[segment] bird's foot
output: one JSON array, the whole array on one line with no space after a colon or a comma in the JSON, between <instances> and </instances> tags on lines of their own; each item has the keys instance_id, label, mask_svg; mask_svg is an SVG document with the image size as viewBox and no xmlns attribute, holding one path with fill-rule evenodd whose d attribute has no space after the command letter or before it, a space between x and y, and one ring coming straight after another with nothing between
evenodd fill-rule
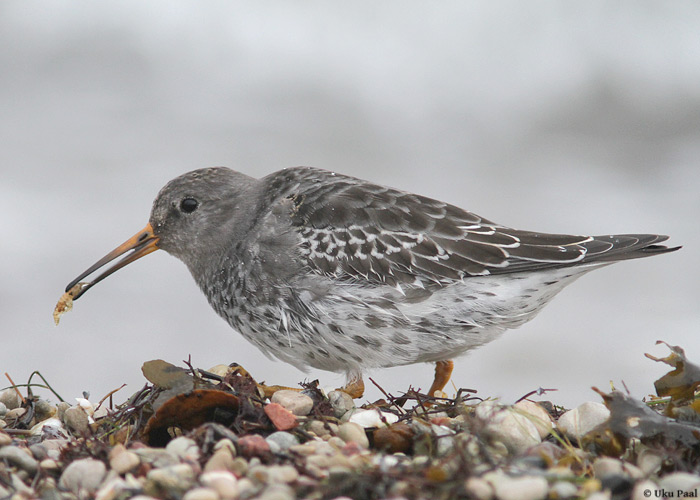
<instances>
[{"instance_id":1,"label":"bird's foot","mask_svg":"<svg viewBox=\"0 0 700 500\"><path fill-rule=\"evenodd\" d=\"M343 387L339 388L338 390L346 393L354 399L358 399L363 396L365 387L362 377L358 377L351 380Z\"/></svg>"},{"instance_id":2,"label":"bird's foot","mask_svg":"<svg viewBox=\"0 0 700 500\"><path fill-rule=\"evenodd\" d=\"M428 396L433 397L440 396L442 395L442 391L450 379L454 366L453 361L449 360L435 362L436 363L434 380L428 392ZM439 391L439 395L435 393Z\"/></svg>"}]
</instances>

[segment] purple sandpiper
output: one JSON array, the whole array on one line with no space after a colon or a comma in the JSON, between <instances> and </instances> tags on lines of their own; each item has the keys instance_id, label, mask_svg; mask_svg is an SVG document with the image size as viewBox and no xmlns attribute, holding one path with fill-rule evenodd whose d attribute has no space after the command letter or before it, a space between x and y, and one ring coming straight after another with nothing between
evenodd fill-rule
<instances>
[{"instance_id":1,"label":"purple sandpiper","mask_svg":"<svg viewBox=\"0 0 700 500\"><path fill-rule=\"evenodd\" d=\"M435 379L428 394L444 389L453 368L452 359L532 319L551 298L584 273L621 260L645 257L677 250L660 244L669 237L650 234L583 236L530 232L497 224L447 203L320 169L304 167L283 169L258 180L224 167L198 169L171 180L156 196L148 225L68 284L67 291L80 284L74 300L111 273L155 250L162 249L183 261L215 311L258 349L302 369L310 367L347 374L346 390L356 398L363 394L362 370L424 362L436 362ZM79 282L123 254L128 254L89 283Z\"/></svg>"}]
</instances>

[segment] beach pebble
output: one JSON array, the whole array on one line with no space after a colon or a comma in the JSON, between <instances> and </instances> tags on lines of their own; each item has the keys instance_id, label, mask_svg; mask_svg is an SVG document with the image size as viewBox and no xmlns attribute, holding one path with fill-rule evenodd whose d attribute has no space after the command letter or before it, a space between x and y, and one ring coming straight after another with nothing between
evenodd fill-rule
<instances>
[{"instance_id":1,"label":"beach pebble","mask_svg":"<svg viewBox=\"0 0 700 500\"><path fill-rule=\"evenodd\" d=\"M565 499L578 498L578 487L574 483L566 481L559 481L552 485L549 492L549 497L552 498L564 500Z\"/></svg>"},{"instance_id":2,"label":"beach pebble","mask_svg":"<svg viewBox=\"0 0 700 500\"><path fill-rule=\"evenodd\" d=\"M107 471L105 464L101 461L90 458L86 458L73 461L68 465L61 475L59 482L59 487L69 491L81 497L92 494L97 491Z\"/></svg>"},{"instance_id":3,"label":"beach pebble","mask_svg":"<svg viewBox=\"0 0 700 500\"><path fill-rule=\"evenodd\" d=\"M271 484L264 489L260 495L255 498L258 500L292 500L297 499L293 489L289 486L285 484Z\"/></svg>"},{"instance_id":4,"label":"beach pebble","mask_svg":"<svg viewBox=\"0 0 700 500\"><path fill-rule=\"evenodd\" d=\"M491 483L494 490L495 496L498 500L544 500L547 496L549 487L546 479L538 476L509 477L505 475L498 474Z\"/></svg>"},{"instance_id":5,"label":"beach pebble","mask_svg":"<svg viewBox=\"0 0 700 500\"><path fill-rule=\"evenodd\" d=\"M520 412L509 407L503 407L492 401L486 401L476 406L475 415L485 423L484 433L492 440L502 443L510 453L517 455L524 453L527 449L541 442L540 433L537 428L528 417L524 416Z\"/></svg>"},{"instance_id":6,"label":"beach pebble","mask_svg":"<svg viewBox=\"0 0 700 500\"><path fill-rule=\"evenodd\" d=\"M286 431L295 428L298 424L295 414L280 404L276 403L270 403L264 407L264 411L275 427L279 431Z\"/></svg>"},{"instance_id":7,"label":"beach pebble","mask_svg":"<svg viewBox=\"0 0 700 500\"><path fill-rule=\"evenodd\" d=\"M80 435L87 434L89 427L89 418L87 413L79 406L67 408L63 415L63 421L66 426L72 433Z\"/></svg>"},{"instance_id":8,"label":"beach pebble","mask_svg":"<svg viewBox=\"0 0 700 500\"><path fill-rule=\"evenodd\" d=\"M0 449L0 461L4 460L24 471L28 472L29 474L33 474L37 471L39 463L35 458L33 458L30 452L27 448L21 448L14 446L6 446Z\"/></svg>"},{"instance_id":9,"label":"beach pebble","mask_svg":"<svg viewBox=\"0 0 700 500\"><path fill-rule=\"evenodd\" d=\"M645 448L640 451L637 458L637 465L645 476L649 476L657 473L661 467L664 459L664 455L654 449Z\"/></svg>"},{"instance_id":10,"label":"beach pebble","mask_svg":"<svg viewBox=\"0 0 700 500\"><path fill-rule=\"evenodd\" d=\"M594 402L586 402L560 416L557 423L558 429L571 440L578 440L592 430L609 419L610 413L605 404Z\"/></svg>"},{"instance_id":11,"label":"beach pebble","mask_svg":"<svg viewBox=\"0 0 700 500\"><path fill-rule=\"evenodd\" d=\"M8 410L6 405L2 402L0 402L0 419L5 417L6 414Z\"/></svg>"},{"instance_id":12,"label":"beach pebble","mask_svg":"<svg viewBox=\"0 0 700 500\"><path fill-rule=\"evenodd\" d=\"M0 431L0 447L8 445L12 443L12 437L8 434L6 432Z\"/></svg>"},{"instance_id":13,"label":"beach pebble","mask_svg":"<svg viewBox=\"0 0 700 500\"><path fill-rule=\"evenodd\" d=\"M109 462L111 469L118 474L124 474L138 466L140 463L140 457L135 453L126 449L126 447L122 444L116 444L109 453Z\"/></svg>"},{"instance_id":14,"label":"beach pebble","mask_svg":"<svg viewBox=\"0 0 700 500\"><path fill-rule=\"evenodd\" d=\"M190 438L181 436L172 440L166 445L165 450L175 456L184 461L191 461L193 462L198 460L200 456L200 451L196 442Z\"/></svg>"},{"instance_id":15,"label":"beach pebble","mask_svg":"<svg viewBox=\"0 0 700 500\"><path fill-rule=\"evenodd\" d=\"M261 435L246 435L238 439L238 445L243 455L250 456L263 455L271 451L269 445Z\"/></svg>"},{"instance_id":16,"label":"beach pebble","mask_svg":"<svg viewBox=\"0 0 700 500\"><path fill-rule=\"evenodd\" d=\"M375 409L355 409L349 417L348 421L359 425L364 428L380 427L388 424L392 424L398 421L399 417L393 413L385 412Z\"/></svg>"},{"instance_id":17,"label":"beach pebble","mask_svg":"<svg viewBox=\"0 0 700 500\"><path fill-rule=\"evenodd\" d=\"M143 448L138 448L130 450L140 457L139 458L142 462L150 464L155 468L160 468L175 465L180 463L179 459L171 453L164 449L145 447Z\"/></svg>"},{"instance_id":18,"label":"beach pebble","mask_svg":"<svg viewBox=\"0 0 700 500\"><path fill-rule=\"evenodd\" d=\"M369 440L363 427L357 423L350 421L341 424L338 428L338 435L345 443L349 443L353 442L366 449L369 448Z\"/></svg>"},{"instance_id":19,"label":"beach pebble","mask_svg":"<svg viewBox=\"0 0 700 500\"><path fill-rule=\"evenodd\" d=\"M659 480L659 488L668 491L678 492L679 491L690 493L700 489L700 476L698 475L685 472L675 472L665 476Z\"/></svg>"},{"instance_id":20,"label":"beach pebble","mask_svg":"<svg viewBox=\"0 0 700 500\"><path fill-rule=\"evenodd\" d=\"M341 418L346 413L355 407L352 397L344 391L336 390L328 392L328 398L336 418Z\"/></svg>"},{"instance_id":21,"label":"beach pebble","mask_svg":"<svg viewBox=\"0 0 700 500\"><path fill-rule=\"evenodd\" d=\"M279 390L274 393L271 398L271 403L277 403L291 412L295 415L300 416L305 416L309 414L313 406L313 401L311 397L296 391L288 390Z\"/></svg>"},{"instance_id":22,"label":"beach pebble","mask_svg":"<svg viewBox=\"0 0 700 500\"><path fill-rule=\"evenodd\" d=\"M202 474L199 480L202 485L214 489L218 494L222 500L232 500L238 498L239 495L238 480L232 473L224 471L207 471Z\"/></svg>"},{"instance_id":23,"label":"beach pebble","mask_svg":"<svg viewBox=\"0 0 700 500\"><path fill-rule=\"evenodd\" d=\"M494 495L493 489L489 482L479 477L471 477L465 481L465 490L468 494L470 498L474 498L476 500L491 500Z\"/></svg>"},{"instance_id":24,"label":"beach pebble","mask_svg":"<svg viewBox=\"0 0 700 500\"><path fill-rule=\"evenodd\" d=\"M226 446L220 446L212 455L206 463L203 470L207 472L218 471L226 471L228 472L233 471L235 456L230 447Z\"/></svg>"},{"instance_id":25,"label":"beach pebble","mask_svg":"<svg viewBox=\"0 0 700 500\"><path fill-rule=\"evenodd\" d=\"M34 436L41 436L47 434L54 437L57 436L65 435L65 430L62 422L56 417L52 417L41 421L34 425L30 430L30 434Z\"/></svg>"},{"instance_id":26,"label":"beach pebble","mask_svg":"<svg viewBox=\"0 0 700 500\"><path fill-rule=\"evenodd\" d=\"M278 431L271 434L265 438L269 445L272 452L277 453L288 451L291 446L299 445L299 440L293 434L282 431Z\"/></svg>"},{"instance_id":27,"label":"beach pebble","mask_svg":"<svg viewBox=\"0 0 700 500\"><path fill-rule=\"evenodd\" d=\"M206 487L195 487L186 492L182 498L182 500L219 500L220 496L216 490L212 488Z\"/></svg>"},{"instance_id":28,"label":"beach pebble","mask_svg":"<svg viewBox=\"0 0 700 500\"><path fill-rule=\"evenodd\" d=\"M5 407L5 411L10 410L18 408L21 404L21 400L16 390L12 388L8 388L1 392L0 393L0 401Z\"/></svg>"},{"instance_id":29,"label":"beach pebble","mask_svg":"<svg viewBox=\"0 0 700 500\"><path fill-rule=\"evenodd\" d=\"M541 439L545 439L550 433L553 427L553 422L548 412L539 404L526 400L522 400L512 406L518 410L524 412L526 417L529 416L531 421L537 429Z\"/></svg>"},{"instance_id":30,"label":"beach pebble","mask_svg":"<svg viewBox=\"0 0 700 500\"><path fill-rule=\"evenodd\" d=\"M195 473L191 466L187 464L177 464L149 471L147 475L144 490L147 494L159 497L179 497L191 487L195 483L196 477Z\"/></svg>"}]
</instances>

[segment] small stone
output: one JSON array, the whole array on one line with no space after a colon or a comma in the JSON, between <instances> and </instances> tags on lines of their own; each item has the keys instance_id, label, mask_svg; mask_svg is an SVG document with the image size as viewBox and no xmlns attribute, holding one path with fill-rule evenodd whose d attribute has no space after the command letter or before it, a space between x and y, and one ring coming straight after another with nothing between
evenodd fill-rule
<instances>
[{"instance_id":1,"label":"small stone","mask_svg":"<svg viewBox=\"0 0 700 500\"><path fill-rule=\"evenodd\" d=\"M261 494L257 498L257 500L292 500L297 499L293 489L289 486L285 484L271 484L265 488Z\"/></svg>"},{"instance_id":2,"label":"small stone","mask_svg":"<svg viewBox=\"0 0 700 500\"><path fill-rule=\"evenodd\" d=\"M246 435L238 439L238 445L243 455L248 457L270 453L270 445L259 435Z\"/></svg>"},{"instance_id":3,"label":"small stone","mask_svg":"<svg viewBox=\"0 0 700 500\"><path fill-rule=\"evenodd\" d=\"M296 427L298 424L295 414L280 404L274 402L265 406L264 409L265 413L278 431L285 431Z\"/></svg>"},{"instance_id":4,"label":"small stone","mask_svg":"<svg viewBox=\"0 0 700 500\"><path fill-rule=\"evenodd\" d=\"M313 401L311 397L296 391L288 390L279 390L274 393L271 398L271 402L279 404L297 416L305 416L309 414L313 406Z\"/></svg>"},{"instance_id":5,"label":"small stone","mask_svg":"<svg viewBox=\"0 0 700 500\"><path fill-rule=\"evenodd\" d=\"M176 465L180 463L178 458L171 453L164 449L146 447L131 450L138 455L142 462L150 464L155 468L161 468Z\"/></svg>"},{"instance_id":6,"label":"small stone","mask_svg":"<svg viewBox=\"0 0 700 500\"><path fill-rule=\"evenodd\" d=\"M268 481L272 483L293 483L299 478L299 474L295 467L288 465L272 465L267 467Z\"/></svg>"},{"instance_id":7,"label":"small stone","mask_svg":"<svg viewBox=\"0 0 700 500\"><path fill-rule=\"evenodd\" d=\"M314 433L317 436L323 438L327 436L337 435L338 427L335 423L319 420L311 420L306 427L307 431Z\"/></svg>"},{"instance_id":8,"label":"small stone","mask_svg":"<svg viewBox=\"0 0 700 500\"><path fill-rule=\"evenodd\" d=\"M99 487L107 471L104 463L98 460L89 458L72 461L65 469L61 475L59 482L59 487L69 491L81 497L95 493Z\"/></svg>"},{"instance_id":9,"label":"small stone","mask_svg":"<svg viewBox=\"0 0 700 500\"><path fill-rule=\"evenodd\" d=\"M700 489L700 476L685 472L675 472L665 476L659 480L659 487L666 491L682 492L691 493L699 489Z\"/></svg>"},{"instance_id":10,"label":"small stone","mask_svg":"<svg viewBox=\"0 0 700 500\"><path fill-rule=\"evenodd\" d=\"M12 443L12 439L10 435L5 432L0 431L0 447L9 445Z\"/></svg>"},{"instance_id":11,"label":"small stone","mask_svg":"<svg viewBox=\"0 0 700 500\"><path fill-rule=\"evenodd\" d=\"M61 402L57 404L57 412L56 416L61 420L63 421L64 417L65 410L66 410L72 406L68 403L64 401Z\"/></svg>"},{"instance_id":12,"label":"small stone","mask_svg":"<svg viewBox=\"0 0 700 500\"><path fill-rule=\"evenodd\" d=\"M596 458L593 464L593 473L596 478L601 479L607 476L620 475L624 475L622 462L616 459L607 457Z\"/></svg>"},{"instance_id":13,"label":"small stone","mask_svg":"<svg viewBox=\"0 0 700 500\"><path fill-rule=\"evenodd\" d=\"M137 467L140 463L140 459L138 455L132 451L127 450L123 444L116 444L109 453L109 460L110 468L118 474L122 475Z\"/></svg>"},{"instance_id":14,"label":"small stone","mask_svg":"<svg viewBox=\"0 0 700 500\"><path fill-rule=\"evenodd\" d=\"M27 410L26 408L15 408L7 411L5 416L5 420L10 423L13 423L17 421L21 418L26 414Z\"/></svg>"},{"instance_id":15,"label":"small stone","mask_svg":"<svg viewBox=\"0 0 700 500\"><path fill-rule=\"evenodd\" d=\"M340 425L338 429L338 436L347 443L353 442L366 449L369 448L369 441L367 436L363 427L357 423L350 421L352 422L346 422Z\"/></svg>"},{"instance_id":16,"label":"small stone","mask_svg":"<svg viewBox=\"0 0 700 500\"><path fill-rule=\"evenodd\" d=\"M61 452L69 445L70 441L67 439L59 438L61 439L44 439L41 444L45 448L47 452L47 456L55 460L59 460Z\"/></svg>"},{"instance_id":17,"label":"small stone","mask_svg":"<svg viewBox=\"0 0 700 500\"><path fill-rule=\"evenodd\" d=\"M348 421L359 425L364 428L379 427L388 424L392 424L398 421L399 417L393 413L385 412L375 409L356 409L350 416Z\"/></svg>"},{"instance_id":18,"label":"small stone","mask_svg":"<svg viewBox=\"0 0 700 500\"><path fill-rule=\"evenodd\" d=\"M601 403L593 402L586 402L576 408L569 411L560 416L557 422L557 428L571 440L578 440L595 428L608 420L610 413L606 406Z\"/></svg>"},{"instance_id":19,"label":"small stone","mask_svg":"<svg viewBox=\"0 0 700 500\"><path fill-rule=\"evenodd\" d=\"M492 483L494 489L495 497L499 500L543 500L547 497L548 489L548 482L544 477L528 476L513 478L504 475L496 481Z\"/></svg>"},{"instance_id":20,"label":"small stone","mask_svg":"<svg viewBox=\"0 0 700 500\"><path fill-rule=\"evenodd\" d=\"M0 402L0 419L4 418L8 409L6 405L4 403Z\"/></svg>"},{"instance_id":21,"label":"small stone","mask_svg":"<svg viewBox=\"0 0 700 500\"><path fill-rule=\"evenodd\" d=\"M282 431L278 431L271 434L265 438L273 452L287 452L291 446L299 445L298 439L293 434L286 432ZM273 449L275 446L279 447L277 451Z\"/></svg>"},{"instance_id":22,"label":"small stone","mask_svg":"<svg viewBox=\"0 0 700 500\"><path fill-rule=\"evenodd\" d=\"M216 490L212 488L206 487L197 487L187 491L181 500L219 500L220 496Z\"/></svg>"},{"instance_id":23,"label":"small stone","mask_svg":"<svg viewBox=\"0 0 700 500\"><path fill-rule=\"evenodd\" d=\"M35 403L34 409L36 422L39 422L55 416L57 412L57 407L44 400L40 400Z\"/></svg>"},{"instance_id":24,"label":"small stone","mask_svg":"<svg viewBox=\"0 0 700 500\"><path fill-rule=\"evenodd\" d=\"M471 477L465 481L465 489L469 497L478 500L491 500L494 494L493 489L489 483L483 479L478 477Z\"/></svg>"},{"instance_id":25,"label":"small stone","mask_svg":"<svg viewBox=\"0 0 700 500\"><path fill-rule=\"evenodd\" d=\"M646 500L650 498L655 498L654 493L658 491L660 494L660 487L653 482L649 480L643 480L635 483L631 493L630 500Z\"/></svg>"},{"instance_id":26,"label":"small stone","mask_svg":"<svg viewBox=\"0 0 700 500\"><path fill-rule=\"evenodd\" d=\"M229 447L223 446L214 452L204 466L204 472L219 471L233 471L234 455Z\"/></svg>"},{"instance_id":27,"label":"small stone","mask_svg":"<svg viewBox=\"0 0 700 500\"><path fill-rule=\"evenodd\" d=\"M352 397L344 391L336 390L328 392L328 398L336 418L341 418L346 413L355 407Z\"/></svg>"},{"instance_id":28,"label":"small stone","mask_svg":"<svg viewBox=\"0 0 700 500\"><path fill-rule=\"evenodd\" d=\"M72 433L80 435L87 434L89 427L89 421L87 413L79 406L71 407L65 410L64 414L63 421L66 426Z\"/></svg>"},{"instance_id":29,"label":"small stone","mask_svg":"<svg viewBox=\"0 0 700 500\"><path fill-rule=\"evenodd\" d=\"M165 448L168 452L176 456L181 460L194 462L198 460L200 456L200 452L199 448L194 440L187 437L181 436L169 441Z\"/></svg>"},{"instance_id":30,"label":"small stone","mask_svg":"<svg viewBox=\"0 0 700 500\"><path fill-rule=\"evenodd\" d=\"M57 417L52 417L39 422L30 429L31 436L44 436L48 435L49 437L66 436L63 424Z\"/></svg>"},{"instance_id":31,"label":"small stone","mask_svg":"<svg viewBox=\"0 0 700 500\"><path fill-rule=\"evenodd\" d=\"M127 498L134 499L139 497L143 498L151 498L144 495L140 495L132 496L136 493L141 492L142 488L140 481L133 476L129 474L124 478L114 475L110 473L95 494L95 500L114 500Z\"/></svg>"},{"instance_id":32,"label":"small stone","mask_svg":"<svg viewBox=\"0 0 700 500\"><path fill-rule=\"evenodd\" d=\"M554 498L564 500L564 499L577 498L578 496L578 487L574 484L570 482L566 481L559 481L553 485L550 489L550 498Z\"/></svg>"},{"instance_id":33,"label":"small stone","mask_svg":"<svg viewBox=\"0 0 700 500\"><path fill-rule=\"evenodd\" d=\"M0 392L0 402L4 405L6 410L10 410L18 408L21 404L21 399L17 392L14 388L10 388Z\"/></svg>"},{"instance_id":34,"label":"small stone","mask_svg":"<svg viewBox=\"0 0 700 500\"><path fill-rule=\"evenodd\" d=\"M209 472L204 472L199 479L201 484L207 487L214 489L223 500L232 500L238 498L239 495L238 480L232 473L225 471L211 471Z\"/></svg>"},{"instance_id":35,"label":"small stone","mask_svg":"<svg viewBox=\"0 0 700 500\"><path fill-rule=\"evenodd\" d=\"M34 459L27 448L21 448L14 446L6 446L0 449L0 461L5 460L18 468L27 472L30 474L34 474L38 468L38 461Z\"/></svg>"},{"instance_id":36,"label":"small stone","mask_svg":"<svg viewBox=\"0 0 700 500\"><path fill-rule=\"evenodd\" d=\"M53 471L58 470L59 466L58 462L55 460L50 458L46 458L42 460L41 460L39 464L39 466L42 470L49 471Z\"/></svg>"},{"instance_id":37,"label":"small stone","mask_svg":"<svg viewBox=\"0 0 700 500\"><path fill-rule=\"evenodd\" d=\"M187 464L177 464L149 471L146 477L146 483L143 489L147 494L158 497L179 497L191 487L195 483L196 477L195 473L191 466Z\"/></svg>"},{"instance_id":38,"label":"small stone","mask_svg":"<svg viewBox=\"0 0 700 500\"><path fill-rule=\"evenodd\" d=\"M553 427L552 419L547 411L539 404L527 400L523 400L513 405L514 408L523 412L530 420L534 424L537 429L541 439L545 439L550 433Z\"/></svg>"},{"instance_id":39,"label":"small stone","mask_svg":"<svg viewBox=\"0 0 700 500\"><path fill-rule=\"evenodd\" d=\"M529 448L541 442L540 434L536 426L525 416L518 411L508 407L503 407L492 401L486 401L476 406L475 415L485 423L484 433L492 440L502 443L511 454L518 455L522 454Z\"/></svg>"},{"instance_id":40,"label":"small stone","mask_svg":"<svg viewBox=\"0 0 700 500\"><path fill-rule=\"evenodd\" d=\"M657 451L645 447L638 455L637 464L644 476L650 476L656 474L660 469L664 459L664 456Z\"/></svg>"}]
</instances>

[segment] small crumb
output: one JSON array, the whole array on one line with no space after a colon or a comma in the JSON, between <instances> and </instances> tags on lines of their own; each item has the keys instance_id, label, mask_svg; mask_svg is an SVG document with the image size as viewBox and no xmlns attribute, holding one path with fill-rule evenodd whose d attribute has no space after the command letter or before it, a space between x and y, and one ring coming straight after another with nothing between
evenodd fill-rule
<instances>
[{"instance_id":1,"label":"small crumb","mask_svg":"<svg viewBox=\"0 0 700 500\"><path fill-rule=\"evenodd\" d=\"M72 288L62 295L57 303L53 313L53 318L57 327L59 323L61 316L65 313L71 310L73 305L73 299L86 283L80 282L75 285Z\"/></svg>"}]
</instances>

